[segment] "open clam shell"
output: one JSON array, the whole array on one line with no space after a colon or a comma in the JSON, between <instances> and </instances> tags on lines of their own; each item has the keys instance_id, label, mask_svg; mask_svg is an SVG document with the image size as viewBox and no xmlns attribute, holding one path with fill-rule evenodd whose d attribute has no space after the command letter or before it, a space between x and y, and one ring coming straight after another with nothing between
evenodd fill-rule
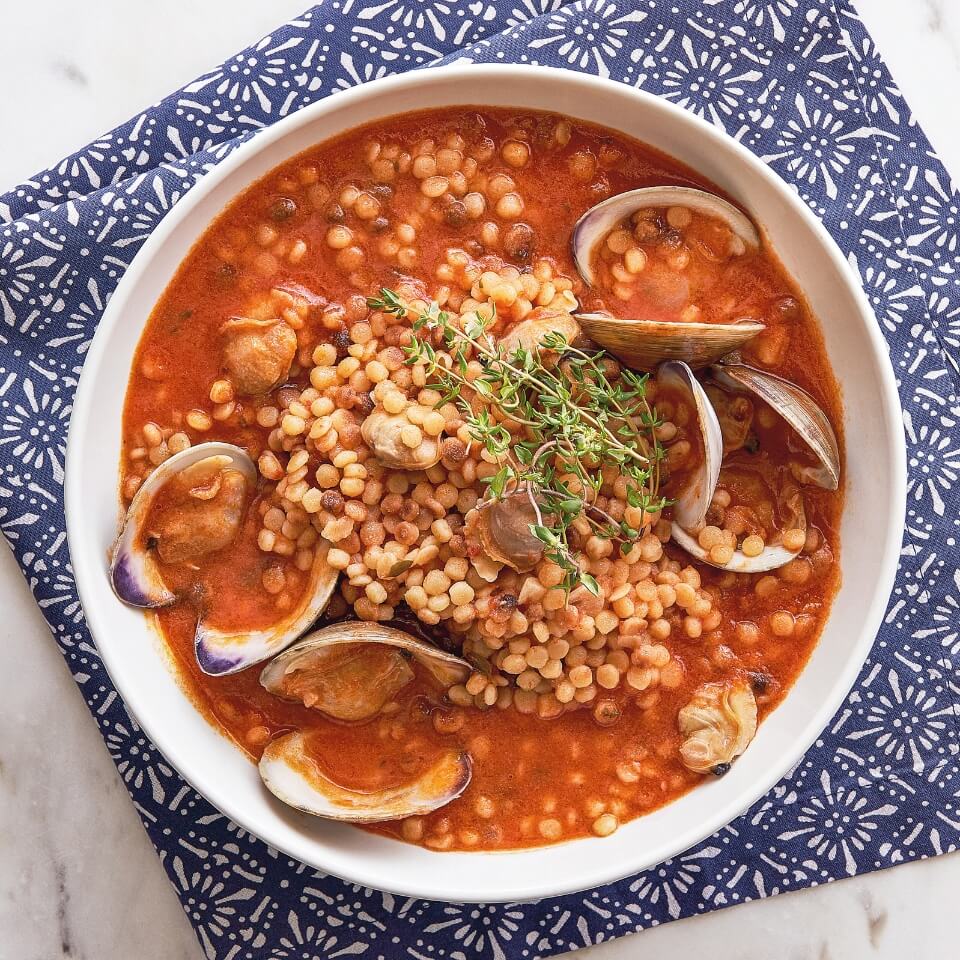
<instances>
[{"instance_id":1,"label":"open clam shell","mask_svg":"<svg viewBox=\"0 0 960 960\"><path fill-rule=\"evenodd\" d=\"M827 416L808 393L789 381L770 373L740 363L722 363L711 368L711 376L721 386L733 391L748 391L765 402L791 426L817 459L819 467L808 470L804 477L796 477L802 482L811 482L825 489L838 490L840 479L840 457L837 439Z\"/></svg>"},{"instance_id":2,"label":"open clam shell","mask_svg":"<svg viewBox=\"0 0 960 960\"><path fill-rule=\"evenodd\" d=\"M735 206L713 194L693 188L676 186L659 186L642 188L615 195L592 207L581 216L574 228L571 239L573 257L578 271L585 282L592 286L596 283L592 265L593 252L597 244L603 240L617 224L641 208L682 207L723 221L747 247L755 249L760 243L759 233L750 218Z\"/></svg>"},{"instance_id":3,"label":"open clam shell","mask_svg":"<svg viewBox=\"0 0 960 960\"><path fill-rule=\"evenodd\" d=\"M764 401L790 425L816 458L818 467L802 468L804 475L793 477L799 482L811 482L830 490L837 490L840 478L840 457L836 437L827 417L810 395L794 384L778 376L738 363L722 363L710 368L711 379L721 388L733 392L750 393ZM700 545L695 532L703 523L705 512L697 518L693 510L686 510L687 503L681 497L675 509L671 536L675 543L700 562L735 573L760 573L780 568L800 554L800 549L790 550L781 542L768 543L759 555L750 558L737 548L728 562L719 565L710 559L709 552ZM782 529L807 530L802 492L791 483L780 495ZM705 392L701 390L703 402L716 415ZM719 448L722 460L723 441L718 422ZM716 486L715 479L707 504Z\"/></svg>"},{"instance_id":4,"label":"open clam shell","mask_svg":"<svg viewBox=\"0 0 960 960\"><path fill-rule=\"evenodd\" d=\"M578 313L574 316L587 336L628 365L636 369L652 371L663 361L681 360L695 369L711 364L742 346L763 331L764 324L751 319L719 324L696 322L690 323L616 317L603 313ZM663 207L683 207L723 221L747 248L756 249L760 243L759 233L749 217L730 203L711 193L689 187L663 186L642 188L613 196L589 209L575 225L571 240L572 253L577 270L588 285L595 286L596 280L593 265L593 252L616 225L640 209Z\"/></svg>"},{"instance_id":5,"label":"open clam shell","mask_svg":"<svg viewBox=\"0 0 960 960\"><path fill-rule=\"evenodd\" d=\"M417 661L445 688L467 681L473 669L468 662L397 629L376 623L351 621L332 625L313 632L274 658L261 672L260 683L267 691L283 699L298 700L336 719L351 722L365 720L378 714L388 700L414 678L404 653Z\"/></svg>"},{"instance_id":6,"label":"open clam shell","mask_svg":"<svg viewBox=\"0 0 960 960\"><path fill-rule=\"evenodd\" d=\"M701 546L696 536L690 533L675 521L671 528L671 539L697 560L713 567L735 573L761 573L781 567L799 555L802 549L791 551L781 543L772 543L765 546L761 553L750 558L739 549L735 550L730 560L722 565L710 560L709 552ZM802 496L798 489L794 489L784 498L786 511L790 517L788 528L806 530L806 520Z\"/></svg>"},{"instance_id":7,"label":"open clam shell","mask_svg":"<svg viewBox=\"0 0 960 960\"><path fill-rule=\"evenodd\" d=\"M421 774L411 782L374 791L362 791L340 785L325 775L308 753L304 733L295 731L270 742L259 761L259 772L265 785L276 797L289 806L315 816L347 822L372 823L426 814L447 804L462 794L470 782L472 770L471 760L465 752L447 749Z\"/></svg>"},{"instance_id":8,"label":"open clam shell","mask_svg":"<svg viewBox=\"0 0 960 960\"><path fill-rule=\"evenodd\" d=\"M602 313L580 313L575 316L587 336L629 366L637 370L651 371L664 361L682 361L695 369L708 366L741 347L764 330L765 325L757 321L745 319L733 323L715 324L700 322L658 321L616 317Z\"/></svg>"},{"instance_id":9,"label":"open clam shell","mask_svg":"<svg viewBox=\"0 0 960 960\"><path fill-rule=\"evenodd\" d=\"M208 442L191 447L172 456L158 466L143 482L130 504L120 533L114 547L110 570L111 585L118 598L129 605L145 608L159 608L173 603L177 598L164 583L152 550L144 542L144 526L155 498L169 481L179 473L204 461L210 461L211 466L237 471L243 475L251 491L255 489L257 481L257 467L246 452L238 446L220 442Z\"/></svg>"},{"instance_id":10,"label":"open clam shell","mask_svg":"<svg viewBox=\"0 0 960 960\"><path fill-rule=\"evenodd\" d=\"M337 585L339 572L326 562L328 545L321 543L317 545L314 561L309 573L309 580L297 604L277 623L267 628L249 631L222 630L200 619L195 633L195 653L198 664L205 673L212 675L223 675L235 673L265 660L288 647L314 623L326 607Z\"/></svg>"},{"instance_id":11,"label":"open clam shell","mask_svg":"<svg viewBox=\"0 0 960 960\"><path fill-rule=\"evenodd\" d=\"M723 456L723 437L718 419L706 393L688 365L680 360L662 363L657 370L657 383L680 389L689 399L695 409L702 453L700 463L676 497L673 512L675 526L695 529L703 524L717 485Z\"/></svg>"}]
</instances>

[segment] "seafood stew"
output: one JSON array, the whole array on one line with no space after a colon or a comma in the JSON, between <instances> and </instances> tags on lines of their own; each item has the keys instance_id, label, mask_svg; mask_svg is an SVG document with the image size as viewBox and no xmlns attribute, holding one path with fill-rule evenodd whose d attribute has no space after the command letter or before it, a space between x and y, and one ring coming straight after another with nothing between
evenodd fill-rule
<instances>
[{"instance_id":1,"label":"seafood stew","mask_svg":"<svg viewBox=\"0 0 960 960\"><path fill-rule=\"evenodd\" d=\"M267 788L298 810L349 821L434 849L505 849L615 832L618 826L725 772L796 678L818 638L839 580L839 397L814 318L756 229L745 231L713 186L673 160L612 131L542 113L466 108L407 115L372 124L297 156L235 200L198 243L155 308L141 340L126 396L121 492L127 516L112 561L113 586L123 601L151 609L197 706L257 762Z\"/></svg>"}]
</instances>

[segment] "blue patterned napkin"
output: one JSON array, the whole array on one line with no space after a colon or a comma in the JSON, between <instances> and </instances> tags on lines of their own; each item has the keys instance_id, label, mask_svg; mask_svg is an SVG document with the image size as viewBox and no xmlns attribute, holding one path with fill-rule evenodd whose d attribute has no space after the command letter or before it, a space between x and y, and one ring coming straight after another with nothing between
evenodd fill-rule
<instances>
[{"instance_id":1,"label":"blue patterned napkin","mask_svg":"<svg viewBox=\"0 0 960 960\"><path fill-rule=\"evenodd\" d=\"M960 841L958 750L960 591L958 568L960 432L957 391L960 308L957 196L847 0L476 0L333 0L308 12L104 137L0 198L0 525L23 569L209 958L367 957L533 958L594 943L676 918L953 850ZM888 341L900 387L909 452L909 504L900 570L883 628L854 691L804 760L748 813L700 845L654 869L600 889L531 904L476 906L403 899L319 875L246 834L194 793L164 761L123 709L84 626L65 543L62 491L65 436L77 376L106 301L144 238L203 173L254 132L306 104L384 74L452 60L538 62L592 72L652 91L720 125L791 183L824 221L858 271Z\"/></svg>"}]
</instances>

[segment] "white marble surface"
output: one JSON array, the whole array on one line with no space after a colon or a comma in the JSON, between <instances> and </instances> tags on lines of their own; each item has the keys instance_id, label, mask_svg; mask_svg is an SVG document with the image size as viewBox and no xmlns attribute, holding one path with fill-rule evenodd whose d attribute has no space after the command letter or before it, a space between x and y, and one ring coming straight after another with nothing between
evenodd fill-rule
<instances>
[{"instance_id":1,"label":"white marble surface","mask_svg":"<svg viewBox=\"0 0 960 960\"><path fill-rule=\"evenodd\" d=\"M201 953L89 715L8 551L0 546L0 644L6 663L0 674L0 960L51 960L55 958L199 960ZM9 186L61 157L193 77L305 6L308 0L166 0L160 5L124 0L48 0L44 3L0 2L0 186ZM578 954L591 960L651 960L664 957L699 956L717 960L828 960L832 958L956 957L955 901L960 879L960 853L737 907L668 925ZM951 0L860 0L860 10L923 126L956 178L960 175L960 139L954 103L960 82L960 1Z\"/></svg>"}]
</instances>

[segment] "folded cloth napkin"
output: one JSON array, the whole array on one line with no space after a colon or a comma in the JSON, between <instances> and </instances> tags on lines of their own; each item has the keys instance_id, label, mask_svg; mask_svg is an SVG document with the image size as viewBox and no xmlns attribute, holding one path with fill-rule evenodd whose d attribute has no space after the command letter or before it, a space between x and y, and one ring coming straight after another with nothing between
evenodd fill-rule
<instances>
[{"instance_id":1,"label":"folded cloth napkin","mask_svg":"<svg viewBox=\"0 0 960 960\"><path fill-rule=\"evenodd\" d=\"M957 197L847 0L482 0L459 3L425 0L341 0L320 5L48 171L0 196L0 461L0 521L209 958L370 956L532 958L599 942L668 920L953 850L960 840L957 657L960 651L958 362L960 311ZM600 74L656 93L720 125L770 164L815 209L857 269L888 342L899 381L909 453L909 504L900 571L883 628L854 691L809 753L763 800L717 835L654 869L596 890L535 903L477 906L399 898L320 875L252 838L195 794L145 740L112 688L82 619L65 543L62 497L64 442L73 388L105 303L142 241L200 176L245 138L295 109L365 80L442 61L547 63Z\"/></svg>"}]
</instances>

